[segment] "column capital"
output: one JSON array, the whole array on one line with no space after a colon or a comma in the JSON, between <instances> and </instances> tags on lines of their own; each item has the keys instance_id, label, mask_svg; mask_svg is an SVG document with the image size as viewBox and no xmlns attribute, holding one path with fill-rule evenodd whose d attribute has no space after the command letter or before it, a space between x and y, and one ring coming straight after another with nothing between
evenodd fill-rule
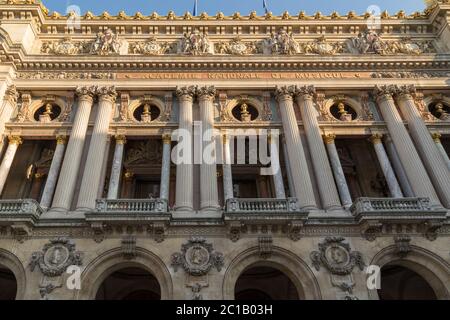
<instances>
[{"instance_id":1,"label":"column capital","mask_svg":"<svg viewBox=\"0 0 450 320\"><path fill-rule=\"evenodd\" d=\"M278 102L285 100L293 100L293 96L295 92L295 86L276 86L275 93L276 98Z\"/></svg>"},{"instance_id":2,"label":"column capital","mask_svg":"<svg viewBox=\"0 0 450 320\"><path fill-rule=\"evenodd\" d=\"M435 143L441 143L440 138L441 138L441 134L437 132L433 133L432 132L432 137Z\"/></svg>"},{"instance_id":3,"label":"column capital","mask_svg":"<svg viewBox=\"0 0 450 320\"><path fill-rule=\"evenodd\" d=\"M96 87L94 86L78 86L76 89L76 94L79 100L87 100L92 102L94 97L96 93Z\"/></svg>"},{"instance_id":4,"label":"column capital","mask_svg":"<svg viewBox=\"0 0 450 320\"><path fill-rule=\"evenodd\" d=\"M199 98L199 99L208 100L213 100L216 94L216 90L214 86L203 86L197 88L196 92Z\"/></svg>"},{"instance_id":5,"label":"column capital","mask_svg":"<svg viewBox=\"0 0 450 320\"><path fill-rule=\"evenodd\" d=\"M326 144L334 144L335 142L336 136L337 135L333 133L329 133L324 135L324 140Z\"/></svg>"},{"instance_id":6,"label":"column capital","mask_svg":"<svg viewBox=\"0 0 450 320\"><path fill-rule=\"evenodd\" d=\"M126 144L127 140L126 142L126 136L124 135L115 135L116 144L120 144L122 145Z\"/></svg>"},{"instance_id":7,"label":"column capital","mask_svg":"<svg viewBox=\"0 0 450 320\"><path fill-rule=\"evenodd\" d=\"M23 143L23 141L21 137L19 136L9 136L8 138L9 144L19 145Z\"/></svg>"},{"instance_id":8,"label":"column capital","mask_svg":"<svg viewBox=\"0 0 450 320\"><path fill-rule=\"evenodd\" d=\"M295 86L295 96L298 98L308 99L312 99L315 96L316 92L315 87L312 85L306 85L302 86Z\"/></svg>"},{"instance_id":9,"label":"column capital","mask_svg":"<svg viewBox=\"0 0 450 320\"><path fill-rule=\"evenodd\" d=\"M132 180L134 176L134 172L133 172L129 170L127 170L126 172L125 170L124 177L127 180Z\"/></svg>"},{"instance_id":10,"label":"column capital","mask_svg":"<svg viewBox=\"0 0 450 320\"><path fill-rule=\"evenodd\" d=\"M172 141L172 135L169 133L164 133L162 136L162 140L164 144L168 144L170 145Z\"/></svg>"},{"instance_id":11,"label":"column capital","mask_svg":"<svg viewBox=\"0 0 450 320\"><path fill-rule=\"evenodd\" d=\"M371 142L374 144L378 144L382 143L382 141L383 135L379 133L374 133L370 138Z\"/></svg>"},{"instance_id":12,"label":"column capital","mask_svg":"<svg viewBox=\"0 0 450 320\"><path fill-rule=\"evenodd\" d=\"M56 138L57 144L61 145L65 145L67 142L67 136L63 135L60 135L56 136Z\"/></svg>"},{"instance_id":13,"label":"column capital","mask_svg":"<svg viewBox=\"0 0 450 320\"><path fill-rule=\"evenodd\" d=\"M191 86L176 87L176 95L177 95L179 99L184 99L193 100L193 99L197 92L197 87L193 85Z\"/></svg>"},{"instance_id":14,"label":"column capital","mask_svg":"<svg viewBox=\"0 0 450 320\"><path fill-rule=\"evenodd\" d=\"M19 96L15 85L13 84L8 86L5 92L5 100L9 101L11 104L15 105Z\"/></svg>"},{"instance_id":15,"label":"column capital","mask_svg":"<svg viewBox=\"0 0 450 320\"><path fill-rule=\"evenodd\" d=\"M379 102L383 100L393 100L393 96L397 93L397 89L396 85L376 85L374 89L373 93L376 98L377 102Z\"/></svg>"},{"instance_id":16,"label":"column capital","mask_svg":"<svg viewBox=\"0 0 450 320\"><path fill-rule=\"evenodd\" d=\"M110 102L113 103L116 101L117 95L116 89L115 86L104 86L100 87L97 87L97 88L96 92L100 100L105 100Z\"/></svg>"},{"instance_id":17,"label":"column capital","mask_svg":"<svg viewBox=\"0 0 450 320\"><path fill-rule=\"evenodd\" d=\"M408 85L396 86L396 95L397 99L402 100L411 100L415 99L413 97L416 93L416 89L415 85L411 84Z\"/></svg>"}]
</instances>

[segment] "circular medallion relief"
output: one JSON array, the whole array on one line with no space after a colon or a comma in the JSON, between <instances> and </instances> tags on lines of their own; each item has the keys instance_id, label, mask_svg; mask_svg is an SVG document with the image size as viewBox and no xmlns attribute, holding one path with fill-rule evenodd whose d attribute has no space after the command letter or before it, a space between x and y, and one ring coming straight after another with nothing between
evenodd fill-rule
<instances>
[{"instance_id":1,"label":"circular medallion relief","mask_svg":"<svg viewBox=\"0 0 450 320\"><path fill-rule=\"evenodd\" d=\"M44 256L44 263L48 266L52 268L59 268L65 264L69 258L70 254L69 255L69 251L65 246L61 245L56 245L51 247L46 251L46 252Z\"/></svg>"}]
</instances>

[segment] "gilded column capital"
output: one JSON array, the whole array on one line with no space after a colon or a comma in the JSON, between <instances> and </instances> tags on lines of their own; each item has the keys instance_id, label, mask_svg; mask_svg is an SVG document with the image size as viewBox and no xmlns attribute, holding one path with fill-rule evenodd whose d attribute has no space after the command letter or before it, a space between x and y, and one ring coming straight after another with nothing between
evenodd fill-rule
<instances>
[{"instance_id":1,"label":"gilded column capital","mask_svg":"<svg viewBox=\"0 0 450 320\"><path fill-rule=\"evenodd\" d=\"M162 136L162 140L164 144L168 144L170 145L172 141L172 137L170 133L164 133Z\"/></svg>"},{"instance_id":2,"label":"gilded column capital","mask_svg":"<svg viewBox=\"0 0 450 320\"><path fill-rule=\"evenodd\" d=\"M204 86L202 87L198 87L196 91L197 95L198 95L199 99L208 100L213 100L216 94L216 90L214 86Z\"/></svg>"},{"instance_id":3,"label":"gilded column capital","mask_svg":"<svg viewBox=\"0 0 450 320\"><path fill-rule=\"evenodd\" d=\"M441 143L440 138L441 138L441 134L436 132L437 133L432 133L432 137L433 139L436 144Z\"/></svg>"},{"instance_id":4,"label":"gilded column capital","mask_svg":"<svg viewBox=\"0 0 450 320\"><path fill-rule=\"evenodd\" d=\"M397 93L397 89L396 85L375 85L373 93L376 98L377 102L379 102L385 100L393 100L393 96Z\"/></svg>"},{"instance_id":5,"label":"gilded column capital","mask_svg":"<svg viewBox=\"0 0 450 320\"><path fill-rule=\"evenodd\" d=\"M80 86L76 88L76 96L77 96L79 100L87 100L91 102L93 102L93 99L96 93L96 87L94 86Z\"/></svg>"},{"instance_id":6,"label":"gilded column capital","mask_svg":"<svg viewBox=\"0 0 450 320\"><path fill-rule=\"evenodd\" d=\"M416 86L411 84L409 85L396 86L396 95L397 99L404 100L413 100L413 97L416 93Z\"/></svg>"},{"instance_id":7,"label":"gilded column capital","mask_svg":"<svg viewBox=\"0 0 450 320\"><path fill-rule=\"evenodd\" d=\"M9 136L8 138L9 144L19 145L23 143L23 141L21 137L19 136Z\"/></svg>"},{"instance_id":8,"label":"gilded column capital","mask_svg":"<svg viewBox=\"0 0 450 320\"><path fill-rule=\"evenodd\" d=\"M56 138L57 144L61 145L65 145L67 142L67 136L63 135L60 135L56 136Z\"/></svg>"},{"instance_id":9,"label":"gilded column capital","mask_svg":"<svg viewBox=\"0 0 450 320\"><path fill-rule=\"evenodd\" d=\"M177 97L181 100L190 100L192 101L197 92L197 87L193 85L191 86L177 87L176 89L176 93Z\"/></svg>"},{"instance_id":10,"label":"gilded column capital","mask_svg":"<svg viewBox=\"0 0 450 320\"><path fill-rule=\"evenodd\" d=\"M223 133L222 136L223 144L226 144L229 140L229 135L227 133Z\"/></svg>"},{"instance_id":11,"label":"gilded column capital","mask_svg":"<svg viewBox=\"0 0 450 320\"><path fill-rule=\"evenodd\" d=\"M99 100L105 100L110 102L113 103L116 101L117 96L117 92L115 86L103 86L101 87L97 87L97 88L96 92L99 98Z\"/></svg>"},{"instance_id":12,"label":"gilded column capital","mask_svg":"<svg viewBox=\"0 0 450 320\"><path fill-rule=\"evenodd\" d=\"M9 86L8 86L5 92L5 100L9 101L11 104L15 105L19 96L15 85L11 85Z\"/></svg>"},{"instance_id":13,"label":"gilded column capital","mask_svg":"<svg viewBox=\"0 0 450 320\"><path fill-rule=\"evenodd\" d=\"M379 133L374 133L370 138L371 142L374 144L378 144L382 143L382 139L383 135Z\"/></svg>"},{"instance_id":14,"label":"gilded column capital","mask_svg":"<svg viewBox=\"0 0 450 320\"><path fill-rule=\"evenodd\" d=\"M324 140L326 144L334 144L335 142L336 136L337 135L333 133L329 133L324 135Z\"/></svg>"},{"instance_id":15,"label":"gilded column capital","mask_svg":"<svg viewBox=\"0 0 450 320\"><path fill-rule=\"evenodd\" d=\"M286 100L293 100L293 96L295 92L295 86L276 86L275 92L275 96L278 102Z\"/></svg>"},{"instance_id":16,"label":"gilded column capital","mask_svg":"<svg viewBox=\"0 0 450 320\"><path fill-rule=\"evenodd\" d=\"M124 135L115 135L116 144L120 144L122 145L126 144L126 136Z\"/></svg>"},{"instance_id":17,"label":"gilded column capital","mask_svg":"<svg viewBox=\"0 0 450 320\"><path fill-rule=\"evenodd\" d=\"M311 99L315 96L316 92L315 87L312 85L306 85L302 86L295 86L295 96L298 98L307 99Z\"/></svg>"}]
</instances>

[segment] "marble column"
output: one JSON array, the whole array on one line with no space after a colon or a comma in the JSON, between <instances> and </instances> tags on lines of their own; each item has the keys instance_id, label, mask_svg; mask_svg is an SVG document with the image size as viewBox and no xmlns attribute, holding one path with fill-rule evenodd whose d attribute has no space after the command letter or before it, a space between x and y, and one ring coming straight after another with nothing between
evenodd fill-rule
<instances>
[{"instance_id":1,"label":"marble column","mask_svg":"<svg viewBox=\"0 0 450 320\"><path fill-rule=\"evenodd\" d=\"M394 102L393 96L396 92L395 86L387 85L389 86L376 86L374 92L378 104L391 136L400 159L403 165L409 181L416 197L429 197L434 206L440 206L440 202L429 177L414 145L404 125L401 117Z\"/></svg>"},{"instance_id":2,"label":"marble column","mask_svg":"<svg viewBox=\"0 0 450 320\"><path fill-rule=\"evenodd\" d=\"M217 210L220 208L218 202L218 196L216 154L216 147L214 130L214 107L213 103L215 98L216 90L213 86L198 87L198 95L200 110L200 116L202 123L202 132L203 136L202 141L202 151L203 155L200 167L200 204L201 210Z\"/></svg>"},{"instance_id":3,"label":"marble column","mask_svg":"<svg viewBox=\"0 0 450 320\"><path fill-rule=\"evenodd\" d=\"M338 193L330 165L317 118L318 117L318 113L314 105L313 98L315 91L313 86L296 87L296 100L302 116L302 121L304 126L309 148L311 155L314 170L322 203L324 209L329 210L341 209L341 205Z\"/></svg>"},{"instance_id":4,"label":"marble column","mask_svg":"<svg viewBox=\"0 0 450 320\"><path fill-rule=\"evenodd\" d=\"M196 94L196 87L194 86L177 88L176 93L179 100L179 131L183 134L181 143L184 147L184 152L189 154L184 155L184 161L179 161L176 167L176 190L175 211L193 211L193 127L193 114L192 112L194 95ZM178 143L180 145L180 138Z\"/></svg>"},{"instance_id":5,"label":"marble column","mask_svg":"<svg viewBox=\"0 0 450 320\"><path fill-rule=\"evenodd\" d=\"M9 143L7 148L0 166L0 194L2 194L11 166L15 156L17 150L20 144L22 144L22 139L18 136L10 136L9 138L8 136Z\"/></svg>"},{"instance_id":6,"label":"marble column","mask_svg":"<svg viewBox=\"0 0 450 320\"><path fill-rule=\"evenodd\" d=\"M275 170L272 173L273 181L275 189L276 197L278 199L286 199L283 176L282 174L279 157L279 135L273 135L271 131L268 137L268 142L270 146L270 151L271 167Z\"/></svg>"},{"instance_id":7,"label":"marble column","mask_svg":"<svg viewBox=\"0 0 450 320\"><path fill-rule=\"evenodd\" d=\"M352 199L345 176L340 160L338 152L335 143L336 134L326 134L325 137L326 148L327 148L330 161L333 172L336 182L343 206L348 209L352 204Z\"/></svg>"},{"instance_id":8,"label":"marble column","mask_svg":"<svg viewBox=\"0 0 450 320\"><path fill-rule=\"evenodd\" d=\"M289 147L288 150L288 156L293 178L293 182L295 190L295 197L297 198L300 208L305 210L312 209L317 209L317 206L307 164L306 156L305 156L297 121L293 105L293 101L294 87L277 87L276 92L276 97L278 102L281 115L286 142Z\"/></svg>"},{"instance_id":9,"label":"marble column","mask_svg":"<svg viewBox=\"0 0 450 320\"><path fill-rule=\"evenodd\" d=\"M416 96L416 90L413 85L397 87L397 101L402 114L407 122L409 131L422 157L422 160L426 167L429 175L440 197L442 203L446 208L450 208L450 173L446 164L442 156L434 143L430 133L427 128L417 107L413 96Z\"/></svg>"},{"instance_id":10,"label":"marble column","mask_svg":"<svg viewBox=\"0 0 450 320\"><path fill-rule=\"evenodd\" d=\"M440 140L441 136L441 134L437 133L433 133L432 136L434 143L435 141L436 146L441 154L447 166L450 171L450 160L448 155Z\"/></svg>"},{"instance_id":11,"label":"marble column","mask_svg":"<svg viewBox=\"0 0 450 320\"><path fill-rule=\"evenodd\" d=\"M169 201L170 182L171 160L171 133L167 133L162 136L163 147L162 156L161 175L160 198Z\"/></svg>"},{"instance_id":12,"label":"marble column","mask_svg":"<svg viewBox=\"0 0 450 320\"><path fill-rule=\"evenodd\" d=\"M372 134L371 141L374 147L381 168L389 188L391 196L395 198L402 198L403 194L399 184L384 147L382 143L382 134Z\"/></svg>"},{"instance_id":13,"label":"marble column","mask_svg":"<svg viewBox=\"0 0 450 320\"><path fill-rule=\"evenodd\" d=\"M407 197L414 197L414 193L412 189L408 180L407 176L400 159L397 151L390 135L385 135L385 143L386 149L396 174L404 195Z\"/></svg>"},{"instance_id":14,"label":"marble column","mask_svg":"<svg viewBox=\"0 0 450 320\"><path fill-rule=\"evenodd\" d=\"M100 182L102 166L104 161L106 144L107 144L109 127L114 105L117 95L115 87L111 86L112 87L101 87L97 89L98 97L98 109L90 143L78 199L77 206L77 210L93 210L95 207L95 203L97 196Z\"/></svg>"},{"instance_id":15,"label":"marble column","mask_svg":"<svg viewBox=\"0 0 450 320\"><path fill-rule=\"evenodd\" d=\"M224 199L225 204L227 200L234 198L233 189L232 167L232 163L230 145L230 139L233 139L234 137L227 134L223 134L223 163L222 167L223 171L223 177Z\"/></svg>"},{"instance_id":16,"label":"marble column","mask_svg":"<svg viewBox=\"0 0 450 320\"><path fill-rule=\"evenodd\" d=\"M66 211L70 210L73 197L79 172L80 164L83 151L89 118L93 103L93 99L96 91L96 87L88 87L78 87L76 91L78 98L78 107L76 115L74 119L70 136L63 162L52 204L52 209L60 211Z\"/></svg>"},{"instance_id":17,"label":"marble column","mask_svg":"<svg viewBox=\"0 0 450 320\"><path fill-rule=\"evenodd\" d=\"M117 199L119 195L119 191L121 175L122 173L123 161L124 147L126 143L126 137L123 135L116 135L115 138L116 143L115 144L115 148L109 182L107 199Z\"/></svg>"},{"instance_id":18,"label":"marble column","mask_svg":"<svg viewBox=\"0 0 450 320\"><path fill-rule=\"evenodd\" d=\"M46 182L42 195L40 203L41 207L45 209L49 208L51 204L61 167L64 156L64 152L66 147L67 137L65 136L56 136L57 142L53 157L50 168L48 174Z\"/></svg>"}]
</instances>

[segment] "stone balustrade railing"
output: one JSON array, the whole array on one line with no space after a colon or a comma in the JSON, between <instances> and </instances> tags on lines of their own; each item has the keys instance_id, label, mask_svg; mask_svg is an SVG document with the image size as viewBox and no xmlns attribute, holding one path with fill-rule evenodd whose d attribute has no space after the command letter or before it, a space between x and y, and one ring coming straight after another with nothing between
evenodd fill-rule
<instances>
[{"instance_id":1,"label":"stone balustrade railing","mask_svg":"<svg viewBox=\"0 0 450 320\"><path fill-rule=\"evenodd\" d=\"M351 209L350 209L353 215L368 212L417 212L430 211L434 209L431 206L429 198L360 198L352 205Z\"/></svg>"},{"instance_id":2,"label":"stone balustrade railing","mask_svg":"<svg viewBox=\"0 0 450 320\"><path fill-rule=\"evenodd\" d=\"M20 199L18 200L0 200L0 216L8 216L27 215L32 215L39 218L43 211L38 202L32 199Z\"/></svg>"},{"instance_id":3,"label":"stone balustrade railing","mask_svg":"<svg viewBox=\"0 0 450 320\"><path fill-rule=\"evenodd\" d=\"M284 213L295 212L299 211L297 203L297 199L293 198L283 199L240 199L234 198L227 200L225 210L226 213Z\"/></svg>"},{"instance_id":4,"label":"stone balustrade railing","mask_svg":"<svg viewBox=\"0 0 450 320\"><path fill-rule=\"evenodd\" d=\"M167 201L162 199L119 199L115 200L107 199L98 199L96 202L96 212L113 213L159 213L168 212L168 208Z\"/></svg>"}]
</instances>

